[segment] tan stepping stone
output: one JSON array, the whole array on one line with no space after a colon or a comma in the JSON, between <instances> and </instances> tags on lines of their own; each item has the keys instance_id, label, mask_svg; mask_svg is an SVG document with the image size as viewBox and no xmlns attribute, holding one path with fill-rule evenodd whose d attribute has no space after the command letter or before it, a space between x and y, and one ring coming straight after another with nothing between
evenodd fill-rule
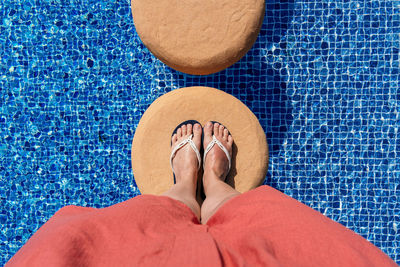
<instances>
[{"instance_id":1,"label":"tan stepping stone","mask_svg":"<svg viewBox=\"0 0 400 267\"><path fill-rule=\"evenodd\" d=\"M234 140L232 163L232 167L226 181L240 192L245 192L258 186L264 181L268 165L268 147L264 131L255 115L238 99L222 91L208 87L189 87L172 91L158 98L145 112L136 130L132 145L132 167L135 180L142 194L154 194L159 195L168 190L173 184L173 175L170 165L171 141L171 135L176 126L187 120L196 120L204 126L207 121L217 121L224 125L230 132Z\"/></svg>"},{"instance_id":2,"label":"tan stepping stone","mask_svg":"<svg viewBox=\"0 0 400 267\"><path fill-rule=\"evenodd\" d=\"M190 74L203 75L214 73L222 70L230 66L242 58L253 45L256 40L261 27L265 11L265 0L187 0L183 1L173 0L132 0L131 4L133 17L136 30L142 41L151 52L165 64L179 71Z\"/></svg>"}]
</instances>

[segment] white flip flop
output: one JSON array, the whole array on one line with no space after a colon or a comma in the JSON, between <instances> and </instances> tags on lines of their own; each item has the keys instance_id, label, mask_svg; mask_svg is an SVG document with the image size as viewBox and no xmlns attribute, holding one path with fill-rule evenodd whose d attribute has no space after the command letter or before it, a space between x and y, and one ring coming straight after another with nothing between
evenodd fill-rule
<instances>
[{"instance_id":1,"label":"white flip flop","mask_svg":"<svg viewBox=\"0 0 400 267\"><path fill-rule=\"evenodd\" d=\"M193 138L193 134L191 134L191 135L184 139L175 146L171 153L170 159L170 163L173 173L175 174L173 167L173 160L178 150L185 146L185 145L189 143L190 147L193 149L196 154L198 162L198 170L200 169L201 163L201 158L200 153L192 139Z\"/></svg>"},{"instance_id":2,"label":"white flip flop","mask_svg":"<svg viewBox=\"0 0 400 267\"><path fill-rule=\"evenodd\" d=\"M228 151L222 143L213 135L213 139L212 140L208 145L204 152L203 161L203 168L204 170L204 166L207 153L212 149L215 144L216 144L222 149L229 161L229 167L228 172L230 171L231 167L231 157Z\"/></svg>"}]
</instances>

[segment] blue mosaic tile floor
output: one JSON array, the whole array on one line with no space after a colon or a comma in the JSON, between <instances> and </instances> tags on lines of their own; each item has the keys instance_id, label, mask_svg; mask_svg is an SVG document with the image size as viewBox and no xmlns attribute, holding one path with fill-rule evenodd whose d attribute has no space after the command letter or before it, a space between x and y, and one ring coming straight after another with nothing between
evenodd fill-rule
<instances>
[{"instance_id":1,"label":"blue mosaic tile floor","mask_svg":"<svg viewBox=\"0 0 400 267\"><path fill-rule=\"evenodd\" d=\"M0 3L0 224L0 263L4 264L26 241L29 237L61 207L68 204L98 207L105 207L140 194L133 179L130 163L130 145L137 125L144 111L158 97L171 90L184 86L205 85L222 89L240 99L256 114L265 130L270 148L270 167L265 183L299 200L362 235L400 263L400 116L399 65L400 1L312 0L267 1L265 20L259 37L254 47L240 62L217 74L201 77L186 75L172 70L153 57L142 44L135 31L128 0L31 0L19 1L5 0Z\"/></svg>"}]
</instances>

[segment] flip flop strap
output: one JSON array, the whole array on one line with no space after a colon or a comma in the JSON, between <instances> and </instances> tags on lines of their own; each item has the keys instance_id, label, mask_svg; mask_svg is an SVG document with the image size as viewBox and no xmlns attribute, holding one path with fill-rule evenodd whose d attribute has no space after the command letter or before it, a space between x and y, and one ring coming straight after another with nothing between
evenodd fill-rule
<instances>
[{"instance_id":1,"label":"flip flop strap","mask_svg":"<svg viewBox=\"0 0 400 267\"><path fill-rule=\"evenodd\" d=\"M212 140L208 145L204 153L203 160L203 166L205 163L205 161L207 153L212 149L215 144L216 144L222 149L229 161L229 171L231 167L231 159L230 155L228 151L222 143L213 135L213 139ZM203 167L204 169L204 166Z\"/></svg>"},{"instance_id":2,"label":"flip flop strap","mask_svg":"<svg viewBox=\"0 0 400 267\"><path fill-rule=\"evenodd\" d=\"M193 141L192 138L193 138L193 134L190 135L190 136L183 140L175 146L171 153L170 160L170 164L173 172L174 172L173 165L173 160L178 150L180 149L188 143L189 143L190 147L193 149L196 154L198 162L198 169L200 169L201 163L201 158L200 153Z\"/></svg>"}]
</instances>

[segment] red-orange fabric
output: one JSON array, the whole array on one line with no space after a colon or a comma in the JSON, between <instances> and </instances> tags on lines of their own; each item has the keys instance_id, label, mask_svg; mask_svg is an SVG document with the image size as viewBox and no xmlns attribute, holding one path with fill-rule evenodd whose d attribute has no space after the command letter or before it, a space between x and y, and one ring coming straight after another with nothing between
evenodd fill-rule
<instances>
[{"instance_id":1,"label":"red-orange fabric","mask_svg":"<svg viewBox=\"0 0 400 267\"><path fill-rule=\"evenodd\" d=\"M227 201L209 220L206 225L200 224L193 212L183 203L164 196L141 195L124 202L102 209L67 206L61 209L35 233L5 266L159 266L325 266L398 266L387 255L359 235L295 200L268 186L262 186Z\"/></svg>"}]
</instances>

